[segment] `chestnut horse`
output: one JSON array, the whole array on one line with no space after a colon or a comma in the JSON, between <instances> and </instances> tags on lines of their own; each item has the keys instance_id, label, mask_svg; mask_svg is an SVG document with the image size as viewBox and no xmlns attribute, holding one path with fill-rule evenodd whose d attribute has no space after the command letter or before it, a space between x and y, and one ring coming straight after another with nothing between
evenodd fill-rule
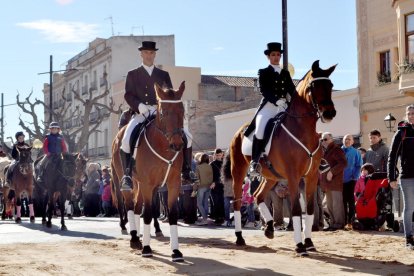
<instances>
[{"instance_id":1,"label":"chestnut horse","mask_svg":"<svg viewBox=\"0 0 414 276\"><path fill-rule=\"evenodd\" d=\"M296 251L298 255L307 255L307 251L315 250L311 237L311 229L314 215L314 194L317 186L318 176L318 168L322 155L322 150L320 144L320 138L316 131L316 122L320 118L322 122L330 122L336 114L332 97L332 83L329 78L330 74L334 71L336 64L325 71L319 67L319 61L315 61L311 69L299 83L286 112L286 116L282 123L282 128L278 128L271 138L271 145L267 160L261 160L262 172L262 182L254 194L260 211L266 222L265 236L272 239L274 236L273 220L268 209L263 202L269 190L277 183L278 179L287 179L290 197L294 228L294 240L296 244ZM230 146L230 162L225 168L229 169L233 179L235 228L237 240L236 245L245 245L241 230L241 217L240 213L242 192L242 184L248 170L250 160L250 156L243 155L241 149L245 126L244 126L235 134ZM306 201L307 205L304 232L305 240L302 244L299 193L298 188L301 177L305 179Z\"/></svg>"},{"instance_id":2,"label":"chestnut horse","mask_svg":"<svg viewBox=\"0 0 414 276\"><path fill-rule=\"evenodd\" d=\"M11 181L11 185L14 191L14 198L8 196L10 188L3 188L3 191L6 203L6 207L8 205L12 206L14 201L16 208L16 215L15 222L20 224L21 220L21 194L26 191L28 198L28 205L30 212L30 222L34 223L35 219L32 196L33 190L33 163L31 157L31 151L32 147L22 146L23 147L16 146L19 156L19 160L13 170L13 175Z\"/></svg>"},{"instance_id":3,"label":"chestnut horse","mask_svg":"<svg viewBox=\"0 0 414 276\"><path fill-rule=\"evenodd\" d=\"M137 234L139 230L140 215L143 200L144 206L143 217L144 223L142 257L152 257L152 250L150 246L150 226L152 219L152 209L153 197L160 185L167 185L168 191L168 200L171 248L173 252L171 259L175 262L183 261L183 254L179 251L177 226L178 212L177 201L181 184L181 169L183 160L182 149L184 145L183 133L184 107L181 98L185 88L183 81L178 90L162 90L158 84L154 85L157 98L157 116L145 129L140 136L135 153L135 164L132 175L134 185L132 191L122 191L122 198L116 195L116 202L124 201L130 227L131 239L131 246L135 245L139 249L141 243ZM123 134L125 127L118 132L113 143L112 150L112 159L111 166L112 170L113 192L118 186L123 173L119 152Z\"/></svg>"}]
</instances>

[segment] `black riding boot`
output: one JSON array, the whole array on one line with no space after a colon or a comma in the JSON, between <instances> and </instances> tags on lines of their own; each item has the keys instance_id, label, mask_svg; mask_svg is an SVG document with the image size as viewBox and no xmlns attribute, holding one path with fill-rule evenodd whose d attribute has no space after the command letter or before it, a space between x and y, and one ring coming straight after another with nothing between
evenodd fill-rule
<instances>
[{"instance_id":1,"label":"black riding boot","mask_svg":"<svg viewBox=\"0 0 414 276\"><path fill-rule=\"evenodd\" d=\"M250 176L254 177L255 176L260 176L261 172L261 166L259 162L261 155L263 151L263 139L258 139L254 136L253 135L252 152L252 159L250 163L250 167L249 170Z\"/></svg>"},{"instance_id":2,"label":"black riding boot","mask_svg":"<svg viewBox=\"0 0 414 276\"><path fill-rule=\"evenodd\" d=\"M192 153L192 147L187 148L186 145L183 150L183 158L182 175L182 179L184 182L191 183L192 181L190 173L191 171Z\"/></svg>"},{"instance_id":3,"label":"black riding boot","mask_svg":"<svg viewBox=\"0 0 414 276\"><path fill-rule=\"evenodd\" d=\"M132 189L131 167L131 154L127 153L123 152L125 151L120 150L120 154L122 166L123 167L124 175L121 181L121 191L131 191Z\"/></svg>"}]
</instances>

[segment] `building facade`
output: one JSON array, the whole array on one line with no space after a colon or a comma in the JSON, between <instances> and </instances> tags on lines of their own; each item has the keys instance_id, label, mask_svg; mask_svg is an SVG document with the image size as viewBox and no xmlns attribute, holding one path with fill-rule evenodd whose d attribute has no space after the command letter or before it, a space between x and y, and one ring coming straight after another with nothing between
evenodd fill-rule
<instances>
[{"instance_id":1,"label":"building facade","mask_svg":"<svg viewBox=\"0 0 414 276\"><path fill-rule=\"evenodd\" d=\"M408 0L356 0L357 22L358 64L358 72L360 99L361 142L364 147L369 147L368 133L373 129L379 129L384 140L389 144L396 128L389 130L384 123L384 118L390 113L395 117L397 122L403 119L405 112L405 106L414 102L414 55L414 1Z\"/></svg>"}]
</instances>

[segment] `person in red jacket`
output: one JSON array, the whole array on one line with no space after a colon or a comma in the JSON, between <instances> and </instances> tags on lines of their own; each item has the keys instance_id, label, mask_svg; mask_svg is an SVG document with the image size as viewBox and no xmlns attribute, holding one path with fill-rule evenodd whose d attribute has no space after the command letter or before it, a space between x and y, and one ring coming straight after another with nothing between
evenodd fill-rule
<instances>
[{"instance_id":1,"label":"person in red jacket","mask_svg":"<svg viewBox=\"0 0 414 276\"><path fill-rule=\"evenodd\" d=\"M45 169L47 169L51 159L52 160L57 156L68 151L64 138L60 133L60 125L56 122L50 122L49 128L50 134L46 135L45 139L43 143L43 149L45 157L40 161L39 168L39 173L36 180L39 183L43 183L44 181L43 177Z\"/></svg>"}]
</instances>

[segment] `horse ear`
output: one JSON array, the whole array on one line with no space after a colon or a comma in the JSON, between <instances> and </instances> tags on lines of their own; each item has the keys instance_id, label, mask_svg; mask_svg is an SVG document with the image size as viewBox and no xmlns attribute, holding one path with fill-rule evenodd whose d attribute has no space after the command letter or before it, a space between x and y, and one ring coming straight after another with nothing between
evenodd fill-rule
<instances>
[{"instance_id":1,"label":"horse ear","mask_svg":"<svg viewBox=\"0 0 414 276\"><path fill-rule=\"evenodd\" d=\"M336 64L332 66L326 70L325 70L329 77L331 74L335 69L338 64Z\"/></svg>"},{"instance_id":2,"label":"horse ear","mask_svg":"<svg viewBox=\"0 0 414 276\"><path fill-rule=\"evenodd\" d=\"M176 89L177 96L178 94L180 98L181 98L184 92L185 88L185 81L182 81L182 82L179 87L177 91Z\"/></svg>"},{"instance_id":3,"label":"horse ear","mask_svg":"<svg viewBox=\"0 0 414 276\"><path fill-rule=\"evenodd\" d=\"M157 98L162 99L163 99L163 94L164 92L160 85L158 83L154 83L154 89L156 93Z\"/></svg>"},{"instance_id":4,"label":"horse ear","mask_svg":"<svg viewBox=\"0 0 414 276\"><path fill-rule=\"evenodd\" d=\"M312 67L312 71L315 72L320 70L319 64L319 60L317 60L313 62Z\"/></svg>"}]
</instances>

